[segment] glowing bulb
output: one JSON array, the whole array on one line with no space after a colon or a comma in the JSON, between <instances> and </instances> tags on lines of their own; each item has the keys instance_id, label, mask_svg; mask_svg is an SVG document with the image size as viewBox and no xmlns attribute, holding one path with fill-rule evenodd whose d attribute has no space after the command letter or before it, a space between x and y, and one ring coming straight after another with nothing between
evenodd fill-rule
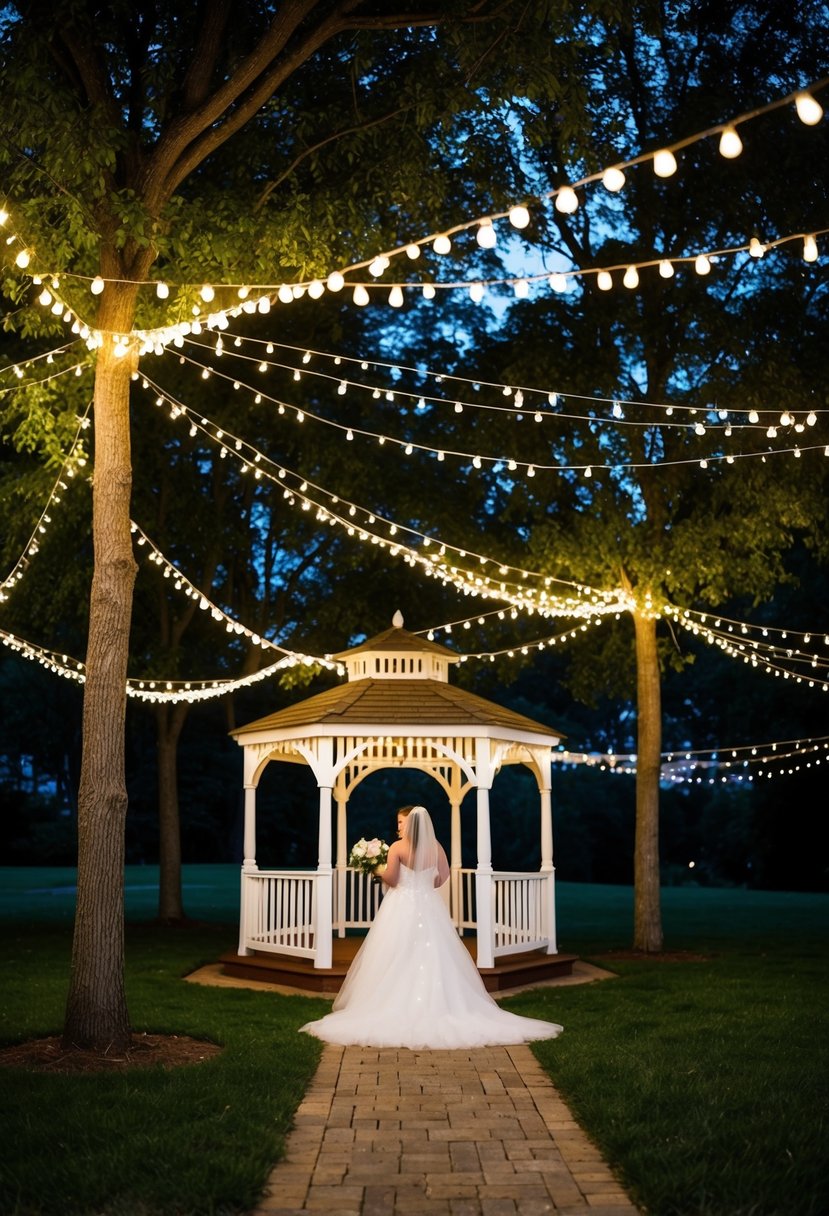
<instances>
[{"instance_id":1,"label":"glowing bulb","mask_svg":"<svg viewBox=\"0 0 829 1216\"><path fill-rule=\"evenodd\" d=\"M440 235L433 241L433 248L436 253L441 254L448 254L451 249L452 245L450 238L446 235Z\"/></svg>"},{"instance_id":2,"label":"glowing bulb","mask_svg":"<svg viewBox=\"0 0 829 1216\"><path fill-rule=\"evenodd\" d=\"M570 186L566 186L559 189L555 196L555 209L564 214L571 214L577 210L579 205L579 201L575 191Z\"/></svg>"},{"instance_id":3,"label":"glowing bulb","mask_svg":"<svg viewBox=\"0 0 829 1216\"><path fill-rule=\"evenodd\" d=\"M526 279L521 279L514 281L513 286L516 298L524 299L528 297L529 291L529 285Z\"/></svg>"},{"instance_id":4,"label":"glowing bulb","mask_svg":"<svg viewBox=\"0 0 829 1216\"><path fill-rule=\"evenodd\" d=\"M313 299L318 299L324 292L325 288L323 283L319 280L313 280L308 286L308 295Z\"/></svg>"},{"instance_id":5,"label":"glowing bulb","mask_svg":"<svg viewBox=\"0 0 829 1216\"><path fill-rule=\"evenodd\" d=\"M519 205L511 208L508 214L509 221L516 229L522 229L528 226L530 221L530 215L528 210L524 205Z\"/></svg>"},{"instance_id":6,"label":"glowing bulb","mask_svg":"<svg viewBox=\"0 0 829 1216\"><path fill-rule=\"evenodd\" d=\"M423 285L422 293L424 298L430 300L435 298L436 290L433 284L427 283Z\"/></svg>"},{"instance_id":7,"label":"glowing bulb","mask_svg":"<svg viewBox=\"0 0 829 1216\"><path fill-rule=\"evenodd\" d=\"M102 277L98 275L91 281L90 290L93 295L100 295L104 290L105 285Z\"/></svg>"},{"instance_id":8,"label":"glowing bulb","mask_svg":"<svg viewBox=\"0 0 829 1216\"><path fill-rule=\"evenodd\" d=\"M600 291L608 291L612 289L613 284L612 275L607 271L600 271L597 276L597 285Z\"/></svg>"},{"instance_id":9,"label":"glowing bulb","mask_svg":"<svg viewBox=\"0 0 829 1216\"><path fill-rule=\"evenodd\" d=\"M393 307L400 307L403 305L404 299L402 290L400 286L393 286L389 295L389 304Z\"/></svg>"},{"instance_id":10,"label":"glowing bulb","mask_svg":"<svg viewBox=\"0 0 829 1216\"><path fill-rule=\"evenodd\" d=\"M709 274L711 269L711 263L707 255L703 254L696 257L694 265L697 273L702 276Z\"/></svg>"},{"instance_id":11,"label":"glowing bulb","mask_svg":"<svg viewBox=\"0 0 829 1216\"><path fill-rule=\"evenodd\" d=\"M815 425L817 420L817 417L814 411L810 411L807 417L806 421L807 425L811 427Z\"/></svg>"},{"instance_id":12,"label":"glowing bulb","mask_svg":"<svg viewBox=\"0 0 829 1216\"><path fill-rule=\"evenodd\" d=\"M657 152L654 157L653 165L655 175L661 178L667 178L673 175L677 170L677 163L673 153L666 149Z\"/></svg>"},{"instance_id":13,"label":"glowing bulb","mask_svg":"<svg viewBox=\"0 0 829 1216\"><path fill-rule=\"evenodd\" d=\"M626 288L634 289L638 286L640 281L638 271L636 266L629 266L626 270L623 279L623 283Z\"/></svg>"},{"instance_id":14,"label":"glowing bulb","mask_svg":"<svg viewBox=\"0 0 829 1216\"><path fill-rule=\"evenodd\" d=\"M17 255L15 259L15 263L18 268L24 269L29 265L31 258L29 251L23 248Z\"/></svg>"},{"instance_id":15,"label":"glowing bulb","mask_svg":"<svg viewBox=\"0 0 829 1216\"><path fill-rule=\"evenodd\" d=\"M415 260L420 257L420 246L415 243L411 243L406 246L406 255L411 260Z\"/></svg>"},{"instance_id":16,"label":"glowing bulb","mask_svg":"<svg viewBox=\"0 0 829 1216\"><path fill-rule=\"evenodd\" d=\"M756 236L753 236L750 241L749 246L749 254L755 258L763 258L765 251L765 247Z\"/></svg>"},{"instance_id":17,"label":"glowing bulb","mask_svg":"<svg viewBox=\"0 0 829 1216\"><path fill-rule=\"evenodd\" d=\"M476 235L476 240L480 247L487 249L494 248L497 238L495 229L491 222L487 220L480 223Z\"/></svg>"},{"instance_id":18,"label":"glowing bulb","mask_svg":"<svg viewBox=\"0 0 829 1216\"><path fill-rule=\"evenodd\" d=\"M757 424L759 421L759 413L753 409L749 412L748 419L751 424Z\"/></svg>"},{"instance_id":19,"label":"glowing bulb","mask_svg":"<svg viewBox=\"0 0 829 1216\"><path fill-rule=\"evenodd\" d=\"M626 179L623 171L616 167L606 169L602 177L602 183L608 191L614 193L618 192L624 187Z\"/></svg>"},{"instance_id":20,"label":"glowing bulb","mask_svg":"<svg viewBox=\"0 0 829 1216\"><path fill-rule=\"evenodd\" d=\"M327 289L333 293L339 292L343 288L345 283L344 277L339 271L333 271L328 277L326 283Z\"/></svg>"},{"instance_id":21,"label":"glowing bulb","mask_svg":"<svg viewBox=\"0 0 829 1216\"><path fill-rule=\"evenodd\" d=\"M368 268L370 273L373 277L377 277L381 276L388 265L388 259L381 257L376 257L370 264Z\"/></svg>"},{"instance_id":22,"label":"glowing bulb","mask_svg":"<svg viewBox=\"0 0 829 1216\"><path fill-rule=\"evenodd\" d=\"M165 282L159 281L156 285L156 294L159 299L165 299L169 297L169 287Z\"/></svg>"},{"instance_id":23,"label":"glowing bulb","mask_svg":"<svg viewBox=\"0 0 829 1216\"><path fill-rule=\"evenodd\" d=\"M813 235L808 235L804 238L803 255L803 260L807 262L815 262L818 258L818 250L816 240Z\"/></svg>"},{"instance_id":24,"label":"glowing bulb","mask_svg":"<svg viewBox=\"0 0 829 1216\"><path fill-rule=\"evenodd\" d=\"M258 301L256 306L258 313L263 314L269 313L271 305L270 297L266 296L262 296Z\"/></svg>"},{"instance_id":25,"label":"glowing bulb","mask_svg":"<svg viewBox=\"0 0 829 1216\"><path fill-rule=\"evenodd\" d=\"M485 293L483 284L479 282L475 282L470 285L469 291L470 297L475 303L479 303L483 298Z\"/></svg>"},{"instance_id":26,"label":"glowing bulb","mask_svg":"<svg viewBox=\"0 0 829 1216\"><path fill-rule=\"evenodd\" d=\"M743 149L743 145L739 135L736 129L732 124L724 128L721 134L719 145L719 151L722 156L727 159L733 159L739 156Z\"/></svg>"},{"instance_id":27,"label":"glowing bulb","mask_svg":"<svg viewBox=\"0 0 829 1216\"><path fill-rule=\"evenodd\" d=\"M662 260L659 264L659 272L660 276L667 279L674 276L674 269L670 260Z\"/></svg>"},{"instance_id":28,"label":"glowing bulb","mask_svg":"<svg viewBox=\"0 0 829 1216\"><path fill-rule=\"evenodd\" d=\"M356 305L361 306L367 305L369 302L369 293L363 285L359 284L355 286L353 294L353 301Z\"/></svg>"},{"instance_id":29,"label":"glowing bulb","mask_svg":"<svg viewBox=\"0 0 829 1216\"><path fill-rule=\"evenodd\" d=\"M48 307L52 302L52 295L45 287L38 298L38 302L44 307Z\"/></svg>"},{"instance_id":30,"label":"glowing bulb","mask_svg":"<svg viewBox=\"0 0 829 1216\"><path fill-rule=\"evenodd\" d=\"M550 276L549 281L551 288L558 293L565 293L568 289L568 283L567 276L561 273L555 273Z\"/></svg>"},{"instance_id":31,"label":"glowing bulb","mask_svg":"<svg viewBox=\"0 0 829 1216\"><path fill-rule=\"evenodd\" d=\"M200 293L202 300L206 302L211 302L215 296L215 292L212 286L208 284L202 286Z\"/></svg>"},{"instance_id":32,"label":"glowing bulb","mask_svg":"<svg viewBox=\"0 0 829 1216\"><path fill-rule=\"evenodd\" d=\"M805 125L815 125L820 122L823 115L823 110L819 103L807 92L799 92L795 98L795 104L798 117Z\"/></svg>"}]
</instances>

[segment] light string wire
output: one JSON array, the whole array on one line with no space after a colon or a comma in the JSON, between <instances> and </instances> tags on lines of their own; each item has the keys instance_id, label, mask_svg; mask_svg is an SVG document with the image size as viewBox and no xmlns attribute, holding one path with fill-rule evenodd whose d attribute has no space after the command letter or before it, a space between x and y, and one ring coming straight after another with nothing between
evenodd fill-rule
<instances>
[{"instance_id":1,"label":"light string wire","mask_svg":"<svg viewBox=\"0 0 829 1216\"><path fill-rule=\"evenodd\" d=\"M660 767L660 782L676 784L754 784L756 779L795 774L821 765L821 753L829 749L828 736L811 739L795 740L759 745L750 745L753 755L740 758L738 752L747 750L746 746L729 749L707 749L695 752L685 752L682 759L673 759L674 753L662 753L666 760ZM615 775L635 776L637 772L637 757L635 753L625 755L561 751L552 755L553 762L566 768L582 765ZM786 761L805 756L817 756L814 760L785 768ZM697 775L698 771L719 773L722 768L726 770L725 774L705 777ZM790 746L792 750L779 753L776 748ZM713 755L719 751L727 757L719 760ZM756 774L749 771L752 766L762 766ZM770 768L774 762L785 767ZM762 754L758 754L761 748L768 749ZM696 757L711 756L707 760Z\"/></svg>"},{"instance_id":2,"label":"light string wire","mask_svg":"<svg viewBox=\"0 0 829 1216\"><path fill-rule=\"evenodd\" d=\"M431 537L409 525L401 524L331 492L273 460L246 441L191 409L168 394L147 377L147 389L157 393L155 406L170 405L170 420L184 419L190 422L191 435L201 432L215 445L220 445L220 456L236 458L243 472L252 471L257 481L263 477L282 487L286 502L298 498L303 509L317 508L317 522L342 525L352 535L389 549L394 557L402 551L406 560L429 568L428 572L445 581L453 582L466 592L518 603L525 610L548 615L576 615L577 611L616 611L622 591L609 592L500 563L498 559L464 549ZM522 577L543 580L544 588L525 587L511 580L494 580L488 575L483 580L479 573L446 566L440 561L450 551L459 559L477 560L479 568L490 565L504 575L512 572ZM437 555L427 557L394 538L401 532L420 540L425 547L439 546ZM546 589L554 584L575 588L580 599L551 597ZM378 522L390 530L387 538L370 529ZM349 510L349 518L332 509L333 505ZM288 477L300 482L299 488L284 484ZM313 494L327 497L329 506L317 501ZM356 522L360 514L366 523ZM532 600L537 592L540 603ZM278 470L275 476L269 468Z\"/></svg>"},{"instance_id":3,"label":"light string wire","mask_svg":"<svg viewBox=\"0 0 829 1216\"><path fill-rule=\"evenodd\" d=\"M576 464L561 462L550 464L538 459L530 460L434 446L339 422L275 396L180 353L180 361L202 369L203 380L215 376L232 384L235 390L242 388L252 395L256 404L266 401L275 407L280 415L289 412L302 421L310 420L339 432L350 443L356 436L401 450L408 456L415 452L424 453L442 462L448 457L468 463L476 470L481 470L485 463L496 473L505 469L511 472L520 470L530 479L538 473L580 473L589 478L597 471L618 472L696 465L704 469L711 464L733 464L736 460L757 459L764 461L768 456L791 455L798 458L805 453L824 449L824 454L829 455L829 446L823 443L808 445L796 444L792 446L745 452L711 454L653 461L617 461L606 463L598 461ZM719 427L698 422L694 425L678 423L659 423L661 427L693 432L699 437ZM595 424L652 427L655 423L592 419L583 420ZM144 375L143 386L150 386L172 402L170 394ZM562 417L558 415L536 413L536 419ZM792 418L796 430L803 431L806 427ZM727 437L732 434L732 423L723 428ZM818 420L816 414L810 412L811 426ZM190 409L180 402L176 402L181 409Z\"/></svg>"},{"instance_id":4,"label":"light string wire","mask_svg":"<svg viewBox=\"0 0 829 1216\"><path fill-rule=\"evenodd\" d=\"M31 559L38 552L42 538L52 521L49 511L62 500L58 491L65 492L68 488L68 483L64 478L72 479L76 474L75 465L82 468L86 465L87 460L82 448L82 435L90 424L89 414L93 403L91 398L78 419L77 428L70 448L62 464L39 517L25 546L9 572L0 583L0 603L7 601L8 597L6 593L15 587L23 577Z\"/></svg>"},{"instance_id":5,"label":"light string wire","mask_svg":"<svg viewBox=\"0 0 829 1216\"><path fill-rule=\"evenodd\" d=\"M234 341L231 347L225 345L222 334L217 335L221 354L280 369L311 376L342 384L342 374L319 372L309 365L312 357L330 361L336 365L357 363L364 372L371 369L388 371L392 376L405 372L422 379L432 379L437 383L452 382L470 386L476 391L482 388L498 389L502 396L514 399L510 405L495 405L466 398L458 402L454 396L431 396L420 391L403 389L397 385L366 383L355 380L346 380L347 387L368 391L391 402L400 398L418 403L454 406L514 415L526 406L525 413L549 404L556 412L545 412L544 417L572 419L591 422L604 421L593 414L565 414L557 408L572 400L611 407L612 411L623 407L660 410L670 417L675 410L687 411L693 415L717 412L720 417L736 414L779 415L780 407L721 407L714 403L655 402L630 398L620 395L606 397L574 392L566 389L554 390L501 381L492 381L398 363L393 363L363 356L347 356L279 342L273 339L252 337L228 332L223 336ZM266 355L278 350L302 355L302 366L242 355L238 348L245 344L266 347ZM216 347L190 337L187 343L218 355ZM811 411L817 416L829 413L829 409L815 405ZM525 393L545 400L534 403L525 399ZM619 421L618 412L605 421Z\"/></svg>"},{"instance_id":6,"label":"light string wire","mask_svg":"<svg viewBox=\"0 0 829 1216\"><path fill-rule=\"evenodd\" d=\"M811 688L818 687L824 692L829 691L829 681L819 677L811 677L772 661L736 643L730 635L719 635L714 631L697 623L684 619L680 612L672 617L679 626L693 636L702 638L710 644L720 648L728 657L739 659L753 667L775 677L793 681L798 684L805 683ZM810 667L816 670L823 668L826 664L816 661L810 662ZM795 661L806 662L806 658Z\"/></svg>"},{"instance_id":7,"label":"light string wire","mask_svg":"<svg viewBox=\"0 0 829 1216\"><path fill-rule=\"evenodd\" d=\"M620 161L598 171L538 195L530 201L535 205L555 200L558 209L566 213L579 206L575 191L596 182L602 182L611 193L615 193L625 185L624 170L651 161L658 177L671 176L676 170L675 153L713 136L733 133L736 137L730 156L738 155L743 149L735 128L780 108L794 104L801 121L811 126L820 122L824 111L811 95L827 86L829 78L823 78L773 101L661 147ZM416 239L349 265L342 270L329 275L325 285L321 278L297 284L305 289L317 284L321 293L327 285L330 290L339 290L344 285L344 275L376 264L380 260L387 263L393 258L405 254L413 260L419 257L422 246L443 242L442 248L447 252L451 245L450 237L460 232L493 225L495 221L506 218L517 228L524 228L530 220L527 208L523 206L479 216ZM108 282L159 286L159 279L136 280L106 279L97 274L90 282L97 295ZM23 270L31 263L31 250L14 232L7 240L7 244L18 242L21 246L15 262ZM222 284L245 291L273 288L275 284L235 284ZM0 225L7 223L9 215L5 207L0 210ZM74 275L79 281L89 281L91 276ZM667 162L667 173L659 168L660 158L663 165ZM335 288L330 285L333 275L337 276ZM611 175L615 175L615 185L610 185ZM166 293L170 284L162 283ZM721 141L720 152L725 154Z\"/></svg>"},{"instance_id":8,"label":"light string wire","mask_svg":"<svg viewBox=\"0 0 829 1216\"><path fill-rule=\"evenodd\" d=\"M321 658L283 646L246 627L219 607L168 559L138 524L130 520L131 530L139 547L147 547L148 559L162 570L165 579L171 579L174 590L183 592L186 597L196 600L201 610L209 610L213 620L224 622L227 632L239 636L243 636L262 649L277 651L294 662L309 665L313 664L337 670L339 666L327 657Z\"/></svg>"},{"instance_id":9,"label":"light string wire","mask_svg":"<svg viewBox=\"0 0 829 1216\"><path fill-rule=\"evenodd\" d=\"M769 625L759 625L727 617L718 613L687 608L680 608L674 605L674 609L682 612L686 615L698 618L702 624L707 624L709 619L713 622L712 628L719 629L724 622L727 627L726 632L731 633L733 625L739 627L741 635L745 635L753 630L759 632L764 636L773 633L779 633L784 640L787 636L803 637L805 645L809 643L813 637L823 637L823 644L829 647L829 634L822 630L812 630L800 631L789 628Z\"/></svg>"},{"instance_id":10,"label":"light string wire","mask_svg":"<svg viewBox=\"0 0 829 1216\"><path fill-rule=\"evenodd\" d=\"M0 388L0 395L18 392L22 389L48 383L72 372L77 376L92 364L86 355L78 362L59 369L37 379L26 376L26 370L45 360L47 364L52 364L57 357L70 351L79 344L77 338L50 351L40 353L19 361L11 363L0 369L0 380L9 373L14 374L18 382ZM25 380L25 384L19 382Z\"/></svg>"}]
</instances>

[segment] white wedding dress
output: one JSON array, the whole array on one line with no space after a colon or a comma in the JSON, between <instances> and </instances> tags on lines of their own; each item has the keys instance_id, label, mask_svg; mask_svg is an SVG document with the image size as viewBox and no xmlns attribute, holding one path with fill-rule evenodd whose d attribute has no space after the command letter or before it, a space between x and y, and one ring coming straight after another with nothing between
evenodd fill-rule
<instances>
[{"instance_id":1,"label":"white wedding dress","mask_svg":"<svg viewBox=\"0 0 829 1216\"><path fill-rule=\"evenodd\" d=\"M500 1008L488 994L472 958L458 937L441 894L434 886L436 868L415 871L401 864L398 885L387 890L368 934L355 957L329 1015L301 1027L302 1031L334 1044L425 1049L469 1048L519 1043L555 1037L562 1031L561 1025L519 1016Z\"/></svg>"}]
</instances>

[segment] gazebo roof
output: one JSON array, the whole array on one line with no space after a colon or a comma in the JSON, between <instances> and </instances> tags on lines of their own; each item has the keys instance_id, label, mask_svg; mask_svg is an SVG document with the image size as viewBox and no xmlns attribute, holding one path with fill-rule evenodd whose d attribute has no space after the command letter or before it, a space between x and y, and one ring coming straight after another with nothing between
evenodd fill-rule
<instances>
[{"instance_id":1,"label":"gazebo roof","mask_svg":"<svg viewBox=\"0 0 829 1216\"><path fill-rule=\"evenodd\" d=\"M232 731L234 739L247 734L320 726L340 726L354 729L356 733L371 733L379 727L415 727L462 730L466 727L486 726L559 739L561 732L463 689L433 679L403 680L366 678L326 691Z\"/></svg>"},{"instance_id":2,"label":"gazebo roof","mask_svg":"<svg viewBox=\"0 0 829 1216\"><path fill-rule=\"evenodd\" d=\"M392 627L354 647L333 655L336 660L367 652L386 651L438 654L452 662L460 662L460 657L455 651L410 632L395 624Z\"/></svg>"}]
</instances>

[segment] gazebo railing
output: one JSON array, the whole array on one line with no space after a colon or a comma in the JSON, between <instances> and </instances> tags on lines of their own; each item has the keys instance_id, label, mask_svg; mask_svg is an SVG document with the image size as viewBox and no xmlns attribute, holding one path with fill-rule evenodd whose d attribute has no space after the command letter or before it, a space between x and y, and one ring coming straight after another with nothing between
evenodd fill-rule
<instances>
[{"instance_id":1,"label":"gazebo railing","mask_svg":"<svg viewBox=\"0 0 829 1216\"><path fill-rule=\"evenodd\" d=\"M343 937L347 928L369 928L378 909L383 893L383 887L381 882L360 871L349 868L342 869L338 868L334 871L334 930Z\"/></svg>"},{"instance_id":2,"label":"gazebo railing","mask_svg":"<svg viewBox=\"0 0 829 1216\"><path fill-rule=\"evenodd\" d=\"M266 951L299 957L314 958L316 954L315 932L316 924L316 889L319 876L316 871L260 871L254 873L246 872L242 875L242 932L240 946L251 950Z\"/></svg>"},{"instance_id":3,"label":"gazebo railing","mask_svg":"<svg viewBox=\"0 0 829 1216\"><path fill-rule=\"evenodd\" d=\"M548 884L548 876L544 874L511 873L498 872L493 874L494 943L493 952L495 957L503 955L546 948L548 944L548 931L544 900Z\"/></svg>"}]
</instances>

